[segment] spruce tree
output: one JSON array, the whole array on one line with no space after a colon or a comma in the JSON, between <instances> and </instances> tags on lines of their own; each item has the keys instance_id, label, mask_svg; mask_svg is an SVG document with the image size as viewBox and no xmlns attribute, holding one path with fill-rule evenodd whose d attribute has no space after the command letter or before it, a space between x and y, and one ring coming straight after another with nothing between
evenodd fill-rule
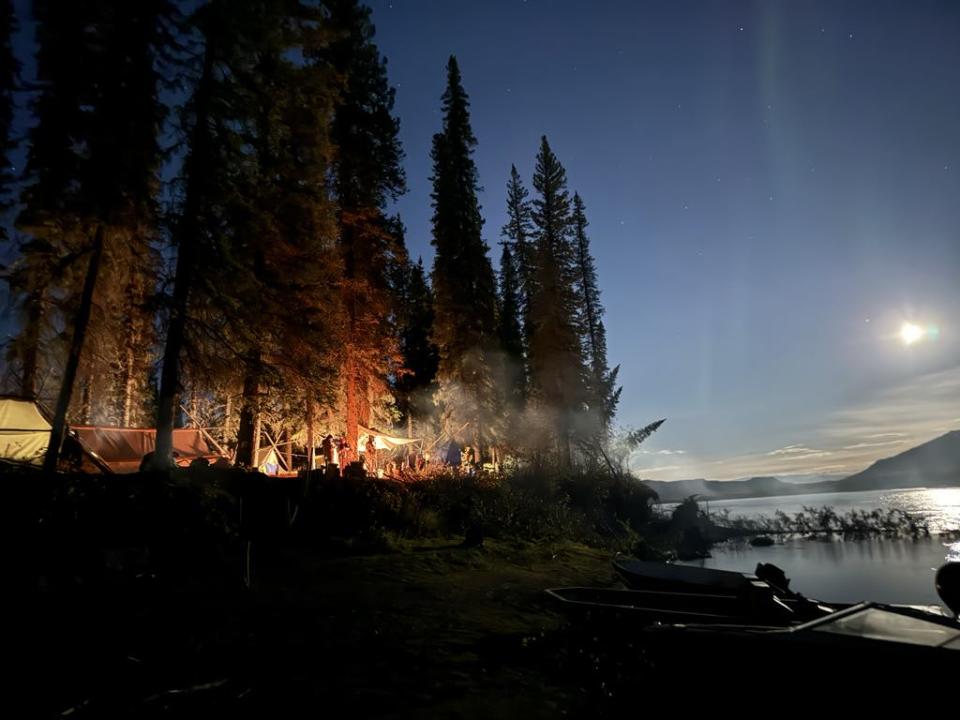
<instances>
[{"instance_id":1,"label":"spruce tree","mask_svg":"<svg viewBox=\"0 0 960 720\"><path fill-rule=\"evenodd\" d=\"M518 409L525 395L526 375L526 353L521 323L522 289L519 279L517 258L511 250L511 242L503 242L500 265L498 316L498 330L500 346L504 354L504 384L506 399L513 409Z\"/></svg>"},{"instance_id":2,"label":"spruce tree","mask_svg":"<svg viewBox=\"0 0 960 720\"><path fill-rule=\"evenodd\" d=\"M595 263L590 251L589 239L586 232L587 222L584 203L576 192L573 198L572 220L574 233L576 285L579 302L583 352L589 370L587 379L591 413L597 417L598 429L605 435L613 418L620 395L620 388L615 387L619 367L609 368L607 358L606 333L602 318L604 312L597 283Z\"/></svg>"},{"instance_id":3,"label":"spruce tree","mask_svg":"<svg viewBox=\"0 0 960 720\"><path fill-rule=\"evenodd\" d=\"M518 288L519 311L522 323L524 351L529 343L531 332L531 324L529 314L531 297L533 293L535 274L535 252L529 195L515 166L511 166L511 174L507 186L507 214L508 220L500 233L512 246L511 252L516 269Z\"/></svg>"},{"instance_id":4,"label":"spruce tree","mask_svg":"<svg viewBox=\"0 0 960 720\"><path fill-rule=\"evenodd\" d=\"M355 460L359 435L358 425L369 425L378 401L388 395L391 373L400 361L400 350L391 319L393 312L389 273L393 257L400 252L385 213L386 202L397 198L405 189L398 121L393 115L394 93L388 82L385 62L374 42L375 29L370 19L370 10L355 0L324 0L333 37L326 51L316 57L329 64L340 80L330 136L336 149L333 172L335 197L339 205L340 250L343 276L340 282L343 323L341 339L342 363L340 371L346 439Z\"/></svg>"},{"instance_id":5,"label":"spruce tree","mask_svg":"<svg viewBox=\"0 0 960 720\"><path fill-rule=\"evenodd\" d=\"M571 240L570 200L566 187L566 174L544 136L537 159L533 185L538 194L533 203L532 217L536 231L536 270L531 307L532 330L529 350L532 392L536 407L544 424L544 433L549 434L556 448L560 465L569 466L571 462L571 445L575 441L583 421L583 411L588 398L585 385L585 371L579 333L575 324L579 315L574 284L573 251Z\"/></svg>"},{"instance_id":6,"label":"spruce tree","mask_svg":"<svg viewBox=\"0 0 960 720\"><path fill-rule=\"evenodd\" d=\"M457 61L451 56L447 68L447 87L442 97L443 128L433 139L432 243L436 251L432 270L435 310L433 336L439 355L438 379L439 383L438 401L442 408L443 429L455 440L468 440L474 446L496 440L498 433L496 407L496 380L492 358L497 349L496 283L486 244L481 237L482 221L477 195L478 187L477 171L472 156L477 141L470 126L468 97L463 88Z\"/></svg>"}]
</instances>

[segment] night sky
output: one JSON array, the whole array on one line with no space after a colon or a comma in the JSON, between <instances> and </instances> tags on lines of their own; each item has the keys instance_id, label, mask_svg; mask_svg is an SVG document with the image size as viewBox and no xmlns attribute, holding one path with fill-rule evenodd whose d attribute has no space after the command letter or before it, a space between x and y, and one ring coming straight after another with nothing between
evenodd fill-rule
<instances>
[{"instance_id":1,"label":"night sky","mask_svg":"<svg viewBox=\"0 0 960 720\"><path fill-rule=\"evenodd\" d=\"M429 145L439 125L445 61L456 53L471 100L487 240L499 260L498 237L505 218L505 184L513 162L529 184L539 137L545 133L585 202L606 310L611 364L621 364L620 422L631 427L669 418L632 463L642 476L660 479L691 477L730 478L759 474L849 473L960 425L960 88L960 4L945 2L620 2L381 0L372 3L378 43L388 59L407 158L409 191L399 204L412 252L430 260ZM937 326L940 335L906 346L898 336L903 322Z\"/></svg>"}]
</instances>

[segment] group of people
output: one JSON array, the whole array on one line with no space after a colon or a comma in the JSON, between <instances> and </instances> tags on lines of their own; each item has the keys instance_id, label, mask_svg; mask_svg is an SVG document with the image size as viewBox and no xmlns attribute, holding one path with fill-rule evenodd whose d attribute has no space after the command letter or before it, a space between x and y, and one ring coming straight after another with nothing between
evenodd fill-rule
<instances>
[{"instance_id":1,"label":"group of people","mask_svg":"<svg viewBox=\"0 0 960 720\"><path fill-rule=\"evenodd\" d=\"M483 457L480 448L472 445L461 445L454 441L441 445L432 456L430 451L413 445L407 445L404 450L392 450L377 446L377 435L368 433L362 443L362 457L364 468L369 476L402 479L423 474L431 468L445 467L467 474L475 474L483 465ZM321 442L318 462L324 466L335 465L342 467L357 457L353 452L345 437L327 434Z\"/></svg>"},{"instance_id":2,"label":"group of people","mask_svg":"<svg viewBox=\"0 0 960 720\"><path fill-rule=\"evenodd\" d=\"M321 458L324 465L341 464L340 460L348 454L350 448L349 444L343 436L336 438L331 434L327 434L321 442Z\"/></svg>"},{"instance_id":3,"label":"group of people","mask_svg":"<svg viewBox=\"0 0 960 720\"><path fill-rule=\"evenodd\" d=\"M389 459L381 456L380 450L377 446L375 435L369 434L363 446L363 461L365 469L369 475L380 477L386 476L393 477L407 471L421 471L425 464L424 455L417 450L413 451L400 460L390 455ZM321 452L319 460L325 465L342 465L349 461L351 454L349 444L344 437L338 437L328 434L323 438L320 448Z\"/></svg>"}]
</instances>

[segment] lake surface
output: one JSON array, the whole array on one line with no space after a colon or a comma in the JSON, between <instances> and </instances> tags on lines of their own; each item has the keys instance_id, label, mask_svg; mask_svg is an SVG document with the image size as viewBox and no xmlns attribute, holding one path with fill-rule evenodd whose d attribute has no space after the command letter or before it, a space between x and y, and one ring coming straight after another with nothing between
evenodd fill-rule
<instances>
[{"instance_id":1,"label":"lake surface","mask_svg":"<svg viewBox=\"0 0 960 720\"><path fill-rule=\"evenodd\" d=\"M839 513L853 510L872 510L878 508L900 508L916 516L926 518L932 532L938 533L960 529L960 487L954 488L918 488L895 490L826 493L710 501L701 499L700 504L707 512L721 512L728 509L731 516L758 517L773 517L778 509L790 515L803 511L804 506L820 507L831 506ZM677 503L664 503L661 508L666 512L671 511Z\"/></svg>"},{"instance_id":2,"label":"lake surface","mask_svg":"<svg viewBox=\"0 0 960 720\"><path fill-rule=\"evenodd\" d=\"M705 567L753 572L758 562L772 563L782 568L791 580L791 589L825 601L854 601L869 600L894 603L941 604L934 587L934 575L937 568L948 560L960 561L960 541L933 537L920 540L901 539L895 540L832 541L793 539L767 547L754 548L744 543L714 548L712 558L684 563ZM731 516L772 517L778 509L790 514L802 511L804 506L833 506L839 513L853 509L900 508L927 519L934 533L960 528L960 488L937 488L837 493L715 501L709 503L710 512L729 510Z\"/></svg>"}]
</instances>

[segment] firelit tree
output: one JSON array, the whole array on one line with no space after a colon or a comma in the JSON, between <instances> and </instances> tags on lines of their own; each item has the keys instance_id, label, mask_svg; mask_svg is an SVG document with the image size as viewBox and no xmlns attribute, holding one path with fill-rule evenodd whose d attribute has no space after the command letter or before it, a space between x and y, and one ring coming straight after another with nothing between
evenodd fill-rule
<instances>
[{"instance_id":1,"label":"firelit tree","mask_svg":"<svg viewBox=\"0 0 960 720\"><path fill-rule=\"evenodd\" d=\"M529 351L533 407L541 421L544 435L540 442L542 450L550 439L556 450L559 463L564 467L571 464L571 447L583 422L584 407L588 399L580 335L576 326L579 315L576 291L573 282L574 275L570 207L565 171L543 136L537 160L533 184L537 194L533 202L532 216L536 235L535 278L530 312L532 328Z\"/></svg>"},{"instance_id":2,"label":"firelit tree","mask_svg":"<svg viewBox=\"0 0 960 720\"><path fill-rule=\"evenodd\" d=\"M335 197L339 205L338 219L341 257L342 366L340 371L346 434L352 460L356 458L359 424L369 424L374 403L388 394L390 373L400 360L399 346L391 320L393 313L388 269L397 250L385 213L386 202L398 197L405 189L398 121L393 115L394 93L387 79L386 64L373 40L376 31L370 20L370 10L354 0L325 0L332 39L326 51L318 54L318 60L327 62L337 75L339 91L331 130L335 151L333 172Z\"/></svg>"},{"instance_id":3,"label":"firelit tree","mask_svg":"<svg viewBox=\"0 0 960 720\"><path fill-rule=\"evenodd\" d=\"M589 413L595 420L595 425L601 436L606 436L615 413L621 390L616 384L619 367L609 368L607 358L606 333L602 317L604 312L597 283L595 263L590 251L589 239L586 232L587 222L584 203L576 192L573 198L572 215L576 286L580 315L581 340L588 370L587 377L587 389L589 397Z\"/></svg>"},{"instance_id":4,"label":"firelit tree","mask_svg":"<svg viewBox=\"0 0 960 720\"><path fill-rule=\"evenodd\" d=\"M482 221L477 195L478 177L472 155L477 142L470 125L468 98L462 85L457 60L451 56L447 68L447 87L442 98L443 128L433 139L432 243L436 251L432 273L435 309L433 336L439 355L438 379L439 383L438 399L442 409L443 429L454 439L467 441L476 446L495 441L499 432L497 425L497 387L494 356L497 351L496 283L486 244L481 237Z\"/></svg>"},{"instance_id":5,"label":"firelit tree","mask_svg":"<svg viewBox=\"0 0 960 720\"><path fill-rule=\"evenodd\" d=\"M25 247L23 265L46 265L27 277L45 278L48 292L60 283L60 297L78 294L68 305L76 311L64 318L72 334L55 410L51 439L44 465L49 471L55 468L73 390L96 300L101 308L122 303L124 282L97 288L103 263L116 267L148 262L137 249L152 216L160 153L156 134L162 114L159 104L155 54L173 10L167 2L52 5L38 0L34 5L38 41L37 76L39 91L33 105L38 121L31 131L20 226L32 234L37 245ZM25 301L43 303L43 293L24 292ZM38 338L40 333L25 325L23 334ZM42 313L26 312L27 319L42 318ZM85 272L79 268L87 259Z\"/></svg>"}]
</instances>

